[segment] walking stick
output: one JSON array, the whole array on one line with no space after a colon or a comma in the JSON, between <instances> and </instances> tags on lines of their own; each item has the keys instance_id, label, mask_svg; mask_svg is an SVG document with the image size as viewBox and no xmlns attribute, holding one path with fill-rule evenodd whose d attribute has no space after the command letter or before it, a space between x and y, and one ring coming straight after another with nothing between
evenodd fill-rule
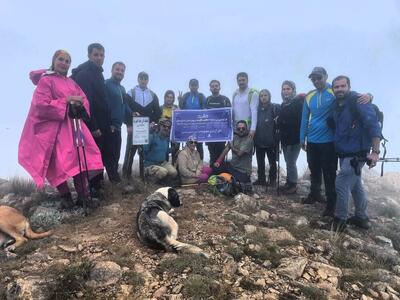
<instances>
[{"instance_id":1,"label":"walking stick","mask_svg":"<svg viewBox=\"0 0 400 300\"><path fill-rule=\"evenodd\" d=\"M86 154L85 145L82 128L81 123L81 119L78 119L78 123L81 139L82 150L84 159L84 165L86 172L86 176L88 187L89 185L89 174L87 161ZM90 188L89 189L89 200L92 201L92 192Z\"/></svg>"},{"instance_id":2,"label":"walking stick","mask_svg":"<svg viewBox=\"0 0 400 300\"><path fill-rule=\"evenodd\" d=\"M75 136L75 144L77 151L78 160L79 168L79 174L82 188L84 188L84 180L82 176L82 165L80 153L79 147L80 149L80 142L81 142L83 146L83 139L81 136L81 131L80 120L76 118L73 118L73 124ZM86 197L84 197L83 202L84 214L87 215L87 208ZM86 162L86 156L84 150L83 151L85 160ZM87 163L86 165L86 171L87 169ZM82 149L84 149L83 147L82 145Z\"/></svg>"},{"instance_id":3,"label":"walking stick","mask_svg":"<svg viewBox=\"0 0 400 300\"><path fill-rule=\"evenodd\" d=\"M277 196L280 196L280 156L281 148L280 141L278 141L277 154L278 158L277 171Z\"/></svg>"}]
</instances>

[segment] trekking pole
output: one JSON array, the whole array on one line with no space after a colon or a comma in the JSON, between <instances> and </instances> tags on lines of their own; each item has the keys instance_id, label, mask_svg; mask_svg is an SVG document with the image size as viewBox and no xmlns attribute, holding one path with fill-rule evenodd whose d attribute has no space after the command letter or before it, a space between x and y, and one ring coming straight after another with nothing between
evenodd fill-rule
<instances>
[{"instance_id":1,"label":"trekking pole","mask_svg":"<svg viewBox=\"0 0 400 300\"><path fill-rule=\"evenodd\" d=\"M79 148L80 148L80 143L79 145L81 127L80 124L80 120L76 118L73 118L73 124L75 136L75 141L77 152L79 168L79 174L82 188L84 188L84 180L82 176L82 165ZM84 196L83 202L84 214L87 215L87 206L86 199ZM84 157L85 163L86 161L86 157L85 152L83 146L82 146ZM81 143L83 143L83 138L81 138ZM87 164L85 164L86 166L87 168Z\"/></svg>"},{"instance_id":2,"label":"trekking pole","mask_svg":"<svg viewBox=\"0 0 400 300\"><path fill-rule=\"evenodd\" d=\"M87 160L86 155L85 145L83 133L81 123L81 119L78 119L78 123L80 132L82 148L83 152L84 161L86 173L87 184L89 185L89 176ZM92 200L92 196L90 188L89 191L89 200Z\"/></svg>"},{"instance_id":3,"label":"trekking pole","mask_svg":"<svg viewBox=\"0 0 400 300\"><path fill-rule=\"evenodd\" d=\"M280 196L280 154L281 150L280 145L280 141L278 141L277 154L278 157L277 157L278 162L277 167L277 196Z\"/></svg>"},{"instance_id":4,"label":"trekking pole","mask_svg":"<svg viewBox=\"0 0 400 300\"><path fill-rule=\"evenodd\" d=\"M380 157L377 162L381 162L382 163L381 168L381 178L383 175L383 164L385 163L400 162L400 157L387 158L385 157ZM371 161L364 157L356 157L352 159L350 163L351 163L353 167L359 162L365 162L369 167L371 162ZM355 171L358 176L359 174L361 169ZM385 156L386 152L384 155Z\"/></svg>"}]
</instances>

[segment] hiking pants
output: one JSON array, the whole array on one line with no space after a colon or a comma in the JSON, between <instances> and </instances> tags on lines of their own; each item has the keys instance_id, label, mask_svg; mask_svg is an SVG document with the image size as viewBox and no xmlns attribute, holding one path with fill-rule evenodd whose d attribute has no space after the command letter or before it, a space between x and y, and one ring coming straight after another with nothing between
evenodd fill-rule
<instances>
[{"instance_id":1,"label":"hiking pants","mask_svg":"<svg viewBox=\"0 0 400 300\"><path fill-rule=\"evenodd\" d=\"M336 200L336 195L335 184L337 165L337 156L335 151L334 143L307 143L307 160L308 164L311 174L311 183L310 194L317 195L321 193L321 189L322 177L323 175L325 187L325 193L327 201L327 205L333 207Z\"/></svg>"},{"instance_id":2,"label":"hiking pants","mask_svg":"<svg viewBox=\"0 0 400 300\"><path fill-rule=\"evenodd\" d=\"M104 151L105 153L103 162L107 172L110 181L115 182L120 181L120 177L118 173L118 164L120 156L121 144L121 131L116 131L112 132L110 131L105 133L104 144Z\"/></svg>"},{"instance_id":3,"label":"hiking pants","mask_svg":"<svg viewBox=\"0 0 400 300\"><path fill-rule=\"evenodd\" d=\"M277 173L277 148L276 146L265 148L256 146L256 156L257 160L258 176L258 180L263 181L267 180L266 179L265 170L265 155L267 155L269 164L269 180L270 182L274 182L276 181Z\"/></svg>"},{"instance_id":4,"label":"hiking pants","mask_svg":"<svg viewBox=\"0 0 400 300\"><path fill-rule=\"evenodd\" d=\"M297 167L296 163L300 152L301 147L299 143L294 145L287 145L282 147L284 156L285 164L286 162L287 178L287 183L296 185L298 180L298 174Z\"/></svg>"},{"instance_id":5,"label":"hiking pants","mask_svg":"<svg viewBox=\"0 0 400 300\"><path fill-rule=\"evenodd\" d=\"M367 219L367 196L362 184L361 175L356 175L354 168L351 166L350 162L352 158L347 157L340 159L340 170L336 178L336 185L337 199L335 213L335 217L336 217L342 220L346 220L348 216L348 203L351 194L354 201L355 211L355 215L361 219Z\"/></svg>"}]
</instances>

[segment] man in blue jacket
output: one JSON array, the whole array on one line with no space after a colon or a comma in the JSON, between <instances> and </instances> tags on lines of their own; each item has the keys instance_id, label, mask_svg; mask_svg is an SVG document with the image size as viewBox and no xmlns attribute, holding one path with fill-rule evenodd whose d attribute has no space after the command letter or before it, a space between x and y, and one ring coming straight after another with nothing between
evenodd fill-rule
<instances>
[{"instance_id":1,"label":"man in blue jacket","mask_svg":"<svg viewBox=\"0 0 400 300\"><path fill-rule=\"evenodd\" d=\"M307 204L314 204L316 201L323 202L321 192L322 174L324 178L325 190L327 205L322 216L333 216L336 199L335 182L337 166L337 158L334 145L334 137L332 129L327 126L327 119L331 114L335 101L335 96L330 85L327 81L328 75L325 69L321 67L315 67L309 76L316 89L309 92L306 96L303 107L302 117L300 131L300 141L303 150L307 151L307 160L311 175L311 183L310 192L307 198L303 199L302 203ZM365 102L371 101L371 96L367 94L360 97Z\"/></svg>"},{"instance_id":2,"label":"man in blue jacket","mask_svg":"<svg viewBox=\"0 0 400 300\"><path fill-rule=\"evenodd\" d=\"M196 79L191 79L189 82L189 87L190 91L182 95L182 92L179 92L178 98L179 104L179 108L182 109L188 109L193 110L204 109L206 104L206 98L203 94L198 91L199 87L199 81ZM199 142L196 143L196 148L200 155L201 161L204 158L203 143Z\"/></svg>"},{"instance_id":3,"label":"man in blue jacket","mask_svg":"<svg viewBox=\"0 0 400 300\"><path fill-rule=\"evenodd\" d=\"M117 183L121 181L118 171L118 164L120 156L121 144L121 127L124 120L126 106L124 104L123 95L126 94L125 88L121 85L121 81L123 80L126 67L123 62L115 62L112 66L111 77L105 81L106 93L106 97L110 113L111 124L109 129L105 133L107 143L104 144L105 151L104 162L109 180L113 183Z\"/></svg>"},{"instance_id":4,"label":"man in blue jacket","mask_svg":"<svg viewBox=\"0 0 400 300\"><path fill-rule=\"evenodd\" d=\"M336 150L340 161L340 170L336 178L336 184L337 200L333 223L333 230L341 231L346 227L346 222L365 229L369 229L369 222L367 212L367 197L362 184L361 175L361 169L366 160L370 167L374 167L379 159L379 150L381 134L381 130L375 110L370 103L361 105L357 102L358 94L354 92L350 91L350 79L346 76L337 76L332 83L333 90L336 100L333 112L334 128L335 131L334 138ZM348 202L351 194L353 196L355 209L355 215L348 219Z\"/></svg>"}]
</instances>

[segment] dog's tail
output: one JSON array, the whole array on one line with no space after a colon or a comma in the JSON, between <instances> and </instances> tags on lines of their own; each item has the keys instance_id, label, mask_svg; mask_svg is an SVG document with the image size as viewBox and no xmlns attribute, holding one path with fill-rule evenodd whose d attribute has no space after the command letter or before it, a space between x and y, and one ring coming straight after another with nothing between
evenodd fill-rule
<instances>
[{"instance_id":1,"label":"dog's tail","mask_svg":"<svg viewBox=\"0 0 400 300\"><path fill-rule=\"evenodd\" d=\"M169 246L177 252L194 254L198 254L206 258L209 258L209 255L200 248L196 246L181 242L177 240L169 238L167 238L166 241Z\"/></svg>"},{"instance_id":2,"label":"dog's tail","mask_svg":"<svg viewBox=\"0 0 400 300\"><path fill-rule=\"evenodd\" d=\"M53 230L48 231L41 233L35 233L31 228L29 224L27 224L25 232L25 236L29 238L30 239L38 239L43 238L49 236L53 234Z\"/></svg>"}]
</instances>

